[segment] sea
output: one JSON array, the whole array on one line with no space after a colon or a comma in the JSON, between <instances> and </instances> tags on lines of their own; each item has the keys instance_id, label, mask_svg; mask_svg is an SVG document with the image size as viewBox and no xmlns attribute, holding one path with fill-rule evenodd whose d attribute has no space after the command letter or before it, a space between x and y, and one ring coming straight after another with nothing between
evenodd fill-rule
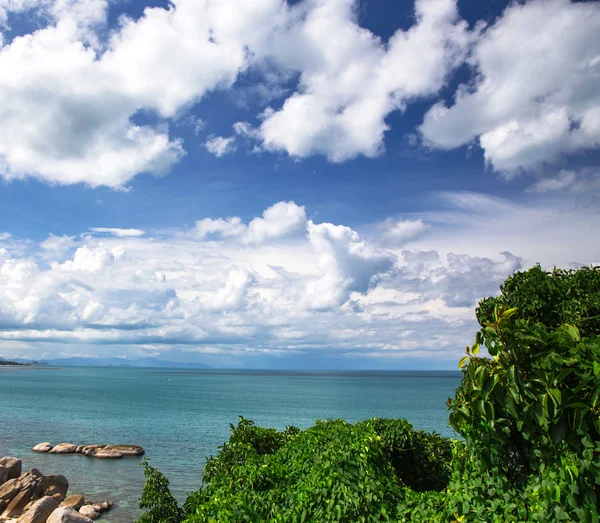
<instances>
[{"instance_id":1,"label":"sea","mask_svg":"<svg viewBox=\"0 0 600 523\"><path fill-rule=\"evenodd\" d=\"M115 508L100 520L115 523L132 523L140 515L139 500L144 480L140 457L116 460L98 460L79 455L35 454L30 449L39 442L86 444L104 443L137 444L143 446L151 463L168 477L172 493L182 502L190 491L200 488L206 457L216 454L241 415L262 426L283 429L290 424L307 429L318 419L343 419L353 422L374 417L407 419L414 427L450 437L458 437L448 425L447 399L453 395L462 378L459 372L445 371L299 371L217 370L98 367L0 367L0 455L22 458L24 470L36 467L44 473L61 473L69 479L71 493L81 493L93 501L114 500Z\"/></svg>"}]
</instances>

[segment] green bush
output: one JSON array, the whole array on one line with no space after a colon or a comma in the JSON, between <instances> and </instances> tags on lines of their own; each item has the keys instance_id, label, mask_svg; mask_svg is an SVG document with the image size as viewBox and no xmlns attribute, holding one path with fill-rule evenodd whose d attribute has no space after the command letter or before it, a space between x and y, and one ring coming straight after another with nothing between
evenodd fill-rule
<instances>
[{"instance_id":1,"label":"green bush","mask_svg":"<svg viewBox=\"0 0 600 523\"><path fill-rule=\"evenodd\" d=\"M231 426L231 438L206 465L201 490L190 494L181 510L169 492L167 479L145 462L146 483L140 507L147 509L140 523L181 522L324 522L409 521L418 523L600 521L600 271L596 268L547 273L538 266L507 278L498 297L482 299L476 312L481 328L461 363L463 378L454 398L448 400L450 423L465 440L462 442L415 430L406 420L372 419L352 425L342 420L320 421L304 432L292 426L283 431L262 428L241 417L238 426ZM479 356L483 345L492 358Z\"/></svg>"}]
</instances>

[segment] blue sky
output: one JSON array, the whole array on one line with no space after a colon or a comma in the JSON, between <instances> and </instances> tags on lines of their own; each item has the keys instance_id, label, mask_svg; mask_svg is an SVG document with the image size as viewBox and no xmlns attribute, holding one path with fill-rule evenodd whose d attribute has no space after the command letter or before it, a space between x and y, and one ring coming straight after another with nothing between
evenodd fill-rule
<instances>
[{"instance_id":1,"label":"blue sky","mask_svg":"<svg viewBox=\"0 0 600 523\"><path fill-rule=\"evenodd\" d=\"M595 2L548 1L386 0L221 1L115 2L104 0L0 0L0 291L0 356L39 358L78 356L156 357L234 367L453 368L475 330L473 310L479 298L495 293L507 274L534 265L573 267L600 261L597 202L600 191L600 6Z\"/></svg>"}]
</instances>

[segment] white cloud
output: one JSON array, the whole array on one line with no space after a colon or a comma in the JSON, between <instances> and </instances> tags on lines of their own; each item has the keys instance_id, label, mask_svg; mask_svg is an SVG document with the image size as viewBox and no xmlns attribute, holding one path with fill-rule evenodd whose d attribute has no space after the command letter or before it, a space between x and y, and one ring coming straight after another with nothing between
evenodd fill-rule
<instances>
[{"instance_id":1,"label":"white cloud","mask_svg":"<svg viewBox=\"0 0 600 523\"><path fill-rule=\"evenodd\" d=\"M142 230L138 229L108 228L91 228L91 231L98 233L103 234L111 235L119 237L128 237L132 236L135 237L144 235L146 233Z\"/></svg>"},{"instance_id":2,"label":"white cloud","mask_svg":"<svg viewBox=\"0 0 600 523\"><path fill-rule=\"evenodd\" d=\"M237 238L241 243L259 245L275 239L289 237L299 233L306 229L307 220L305 208L297 205L293 202L282 201L275 204L264 211L262 217L257 217L251 220L247 225L243 223L240 217L233 217L213 219L207 218L196 222L196 232L201 239L211 236L217 236L223 238Z\"/></svg>"},{"instance_id":3,"label":"white cloud","mask_svg":"<svg viewBox=\"0 0 600 523\"><path fill-rule=\"evenodd\" d=\"M496 169L510 175L519 169L535 169L548 162L555 162L565 155L599 147L600 139L600 9L596 2L575 2L568 0L532 0L525 3L512 3L498 20L484 32L475 45L468 61L476 73L473 84L460 86L450 107L440 102L429 110L420 129L426 141L436 147L450 149L479 139L486 161Z\"/></svg>"},{"instance_id":4,"label":"white cloud","mask_svg":"<svg viewBox=\"0 0 600 523\"><path fill-rule=\"evenodd\" d=\"M578 207L542 194L522 204L474 193L444 193L436 200L438 210L383 223L422 223L431 225L426 235L411 239L409 248L400 242L383 246L379 228L360 235L350 227L307 220L304 208L290 202L279 202L245 224L240 218L201 220L196 229L153 231L152 237L107 235L100 238L86 233L71 237L52 236L42 244L9 238L0 249L0 354L4 354L1 342L27 343L30 357L63 352L135 355L145 351L192 350L215 350L224 358L235 358L242 354L329 354L393 358L417 354L454 365L475 331L474 308L479 298L495 293L507 274L540 261L546 267L600 262L597 207Z\"/></svg>"},{"instance_id":5,"label":"white cloud","mask_svg":"<svg viewBox=\"0 0 600 523\"><path fill-rule=\"evenodd\" d=\"M361 155L372 157L382 153L384 132L388 129L385 119L392 111L404 108L406 103L415 98L434 94L441 89L449 72L461 62L469 40L465 24L459 19L455 0L416 0L416 24L406 31L398 30L387 44L357 23L356 2L352 0L316 1L301 4L298 9L299 21L288 31L276 34L273 54L278 63L300 73L299 90L287 99L280 110L267 110L260 132L265 149L283 150L294 156L303 158L317 154L325 155L332 162L339 162Z\"/></svg>"},{"instance_id":6,"label":"white cloud","mask_svg":"<svg viewBox=\"0 0 600 523\"><path fill-rule=\"evenodd\" d=\"M377 226L381 233L381 240L383 244L392 247L402 245L415 240L426 234L431 227L420 219L414 220L397 220L389 219Z\"/></svg>"},{"instance_id":7,"label":"white cloud","mask_svg":"<svg viewBox=\"0 0 600 523\"><path fill-rule=\"evenodd\" d=\"M207 151L219 158L227 154L234 152L236 148L234 136L227 137L216 136L208 139L204 144Z\"/></svg>"},{"instance_id":8,"label":"white cloud","mask_svg":"<svg viewBox=\"0 0 600 523\"><path fill-rule=\"evenodd\" d=\"M0 17L33 8L43 13L49 25L0 46L0 175L8 180L32 176L53 184L85 183L91 186L124 187L137 173L165 174L185 153L182 141L171 136L168 120L181 121L181 116L210 91L232 89L239 75L254 67L265 79L281 97L288 91L278 84L299 73L299 85L279 110L267 110L261 127L234 130L269 150L283 150L298 158L320 153L335 162L361 155L374 156L382 152L387 115L417 97L435 94L444 84L447 74L461 62L469 39L465 24L458 17L455 0L416 0L416 24L406 31L398 31L388 43L357 24L357 0L307 0L291 5L282 0L256 0L241 3L235 0L174 0L168 8L146 8L140 19L121 18L121 23L106 33L108 1L48 0L2 0ZM203 145L219 157L234 150L236 136L211 138ZM133 120L140 109L159 121L137 126ZM263 93L256 102L265 104L271 98ZM196 133L203 119L195 116Z\"/></svg>"}]
</instances>

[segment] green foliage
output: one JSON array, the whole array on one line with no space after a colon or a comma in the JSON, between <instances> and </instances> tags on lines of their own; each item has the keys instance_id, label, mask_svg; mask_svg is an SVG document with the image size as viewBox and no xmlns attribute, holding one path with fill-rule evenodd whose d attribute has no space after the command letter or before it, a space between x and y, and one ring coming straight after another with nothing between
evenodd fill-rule
<instances>
[{"instance_id":1,"label":"green foliage","mask_svg":"<svg viewBox=\"0 0 600 523\"><path fill-rule=\"evenodd\" d=\"M209 461L202 489L188 498L185 507L189 522L228 521L330 521L351 522L392 520L405 490L404 485L411 481L420 489L445 487L450 475L451 441L437 436L414 431L406 420L369 420L352 425L342 420L320 421L306 431L288 428L283 432L259 428L241 417L238 427L233 427L230 442L222 447L218 456Z\"/></svg>"},{"instance_id":2,"label":"green foliage","mask_svg":"<svg viewBox=\"0 0 600 523\"><path fill-rule=\"evenodd\" d=\"M505 310L516 308L515 319L528 320L542 324L551 330L568 323L578 328L583 338L600 334L600 267L584 267L578 270L570 270L554 269L550 274L537 265L530 270L513 274L502 284L500 296L487 298L481 301L476 311L477 318L482 328L481 335L487 325L495 321L495 311L501 308Z\"/></svg>"},{"instance_id":3,"label":"green foliage","mask_svg":"<svg viewBox=\"0 0 600 523\"><path fill-rule=\"evenodd\" d=\"M184 517L184 513L171 493L168 488L169 482L167 478L155 468L150 465L146 458L142 463L144 470L144 474L146 479L139 507L146 510L137 523L178 523L182 521Z\"/></svg>"},{"instance_id":4,"label":"green foliage","mask_svg":"<svg viewBox=\"0 0 600 523\"><path fill-rule=\"evenodd\" d=\"M463 381L450 402L450 423L466 440L473 465L492 472L491 477L504 481L522 497L521 505L527 508L527 521L545 521L550 513L556 521L564 520L594 521L598 516L600 458L600 322L592 315L600 313L600 273L597 268L545 273L538 266L524 273L515 274L504 283L501 297L483 300L477 312L481 327L473 346L467 349L468 364L463 370ZM492 359L477 357L480 345L486 347Z\"/></svg>"},{"instance_id":5,"label":"green foliage","mask_svg":"<svg viewBox=\"0 0 600 523\"><path fill-rule=\"evenodd\" d=\"M451 424L465 439L464 443L416 430L405 420L373 419L351 425L343 420L319 421L305 432L290 426L284 431L262 428L241 417L238 426L231 426L231 439L207 462L201 489L189 495L181 511L168 491L168 482L145 462L146 484L140 507L149 509L139 521L143 523L178 522L344 522L393 521L418 523L600 521L600 272L597 267L547 273L539 267L512 276L502 285L500 297L482 299L476 312L481 328L460 364L464 376L454 398L448 400ZM486 348L491 358L480 357L481 346Z\"/></svg>"}]
</instances>

